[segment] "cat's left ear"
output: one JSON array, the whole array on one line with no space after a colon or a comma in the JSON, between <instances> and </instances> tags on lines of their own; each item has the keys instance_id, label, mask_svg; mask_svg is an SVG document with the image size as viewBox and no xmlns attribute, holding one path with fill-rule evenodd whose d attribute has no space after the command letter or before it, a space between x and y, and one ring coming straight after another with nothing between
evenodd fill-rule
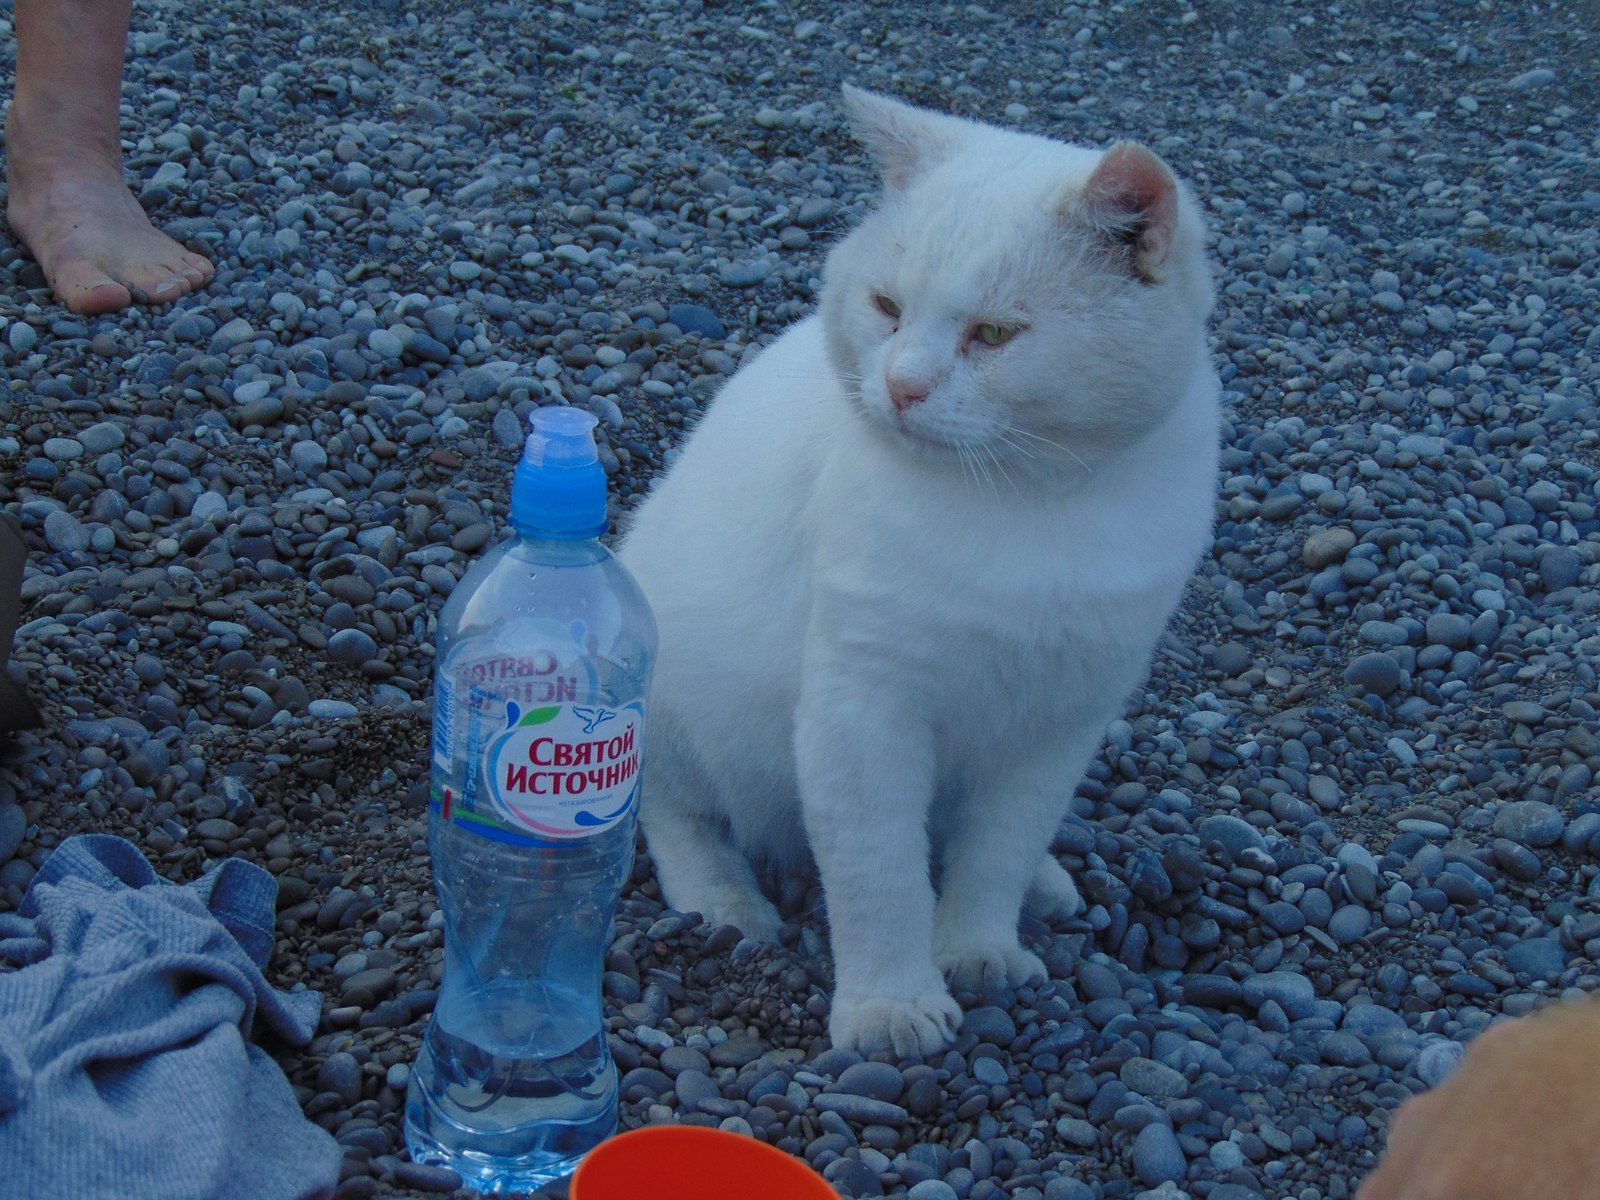
<instances>
[{"instance_id":1,"label":"cat's left ear","mask_svg":"<svg viewBox=\"0 0 1600 1200\"><path fill-rule=\"evenodd\" d=\"M1161 266L1172 248L1178 220L1178 184L1171 170L1153 152L1134 142L1117 142L1103 154L1078 199L1079 212L1087 219L1100 238L1125 262L1132 273L1147 284L1159 282Z\"/></svg>"},{"instance_id":2,"label":"cat's left ear","mask_svg":"<svg viewBox=\"0 0 1600 1200\"><path fill-rule=\"evenodd\" d=\"M916 177L950 156L959 145L968 123L956 118L925 110L846 84L842 88L843 105L856 138L878 162L886 188L892 191L904 188Z\"/></svg>"}]
</instances>

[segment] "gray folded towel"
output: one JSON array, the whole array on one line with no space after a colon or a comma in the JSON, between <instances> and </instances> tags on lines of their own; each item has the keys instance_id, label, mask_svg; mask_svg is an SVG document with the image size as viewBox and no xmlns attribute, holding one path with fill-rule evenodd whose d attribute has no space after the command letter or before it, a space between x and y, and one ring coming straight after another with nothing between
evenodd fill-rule
<instances>
[{"instance_id":1,"label":"gray folded towel","mask_svg":"<svg viewBox=\"0 0 1600 1200\"><path fill-rule=\"evenodd\" d=\"M329 1134L303 1117L286 1077L266 1053L246 1039L258 1022L289 1043L304 1044L314 1033L320 1009L319 993L280 993L260 974L271 953L276 883L265 871L241 860L227 860L186 886L162 881L135 847L121 838L95 835L65 840L39 870L17 914L0 914L0 1197L138 1200L282 1200L332 1195L342 1154Z\"/></svg>"}]
</instances>

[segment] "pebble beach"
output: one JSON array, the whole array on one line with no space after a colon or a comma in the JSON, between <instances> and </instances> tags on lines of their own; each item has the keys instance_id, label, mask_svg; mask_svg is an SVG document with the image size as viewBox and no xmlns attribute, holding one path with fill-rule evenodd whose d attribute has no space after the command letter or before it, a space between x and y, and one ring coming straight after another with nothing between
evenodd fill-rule
<instances>
[{"instance_id":1,"label":"pebble beach","mask_svg":"<svg viewBox=\"0 0 1600 1200\"><path fill-rule=\"evenodd\" d=\"M819 888L784 882L785 944L759 945L664 907L643 849L617 914L604 974L606 1030L621 1075L623 1128L678 1121L739 1130L808 1160L843 1196L957 1200L1348 1200L1379 1158L1393 1109L1443 1079L1486 1024L1600 987L1600 97L1600 22L1591 3L1464 2L852 3L672 0L328 5L149 0L135 9L122 113L129 182L156 222L218 265L210 285L166 308L81 319L55 303L9 230L0 240L0 505L21 520L30 550L12 662L46 719L0 746L0 912L14 909L53 846L74 833L117 833L179 882L232 855L263 865L279 886L273 985L323 994L322 1026L308 1047L272 1046L306 1113L344 1147L344 1200L453 1193L455 1174L405 1160L400 1108L443 959L424 839L434 617L471 560L503 532L508 481L532 407L562 402L594 411L618 528L726 377L815 302L825 247L871 206L877 179L841 123L840 82L1085 145L1143 141L1193 186L1212 230L1225 443L1215 536L1153 666L1078 792L1055 846L1089 905L1072 923L1022 927L1052 975L1045 986L974 997L955 1045L926 1062L865 1061L826 1042L830 972ZM0 99L8 100L16 44L0 39Z\"/></svg>"}]
</instances>

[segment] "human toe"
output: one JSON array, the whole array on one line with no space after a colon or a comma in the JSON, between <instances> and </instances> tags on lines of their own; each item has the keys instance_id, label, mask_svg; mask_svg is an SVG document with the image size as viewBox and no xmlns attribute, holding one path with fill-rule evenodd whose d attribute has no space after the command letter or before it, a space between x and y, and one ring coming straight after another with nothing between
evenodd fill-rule
<instances>
[{"instance_id":1,"label":"human toe","mask_svg":"<svg viewBox=\"0 0 1600 1200\"><path fill-rule=\"evenodd\" d=\"M93 265L73 263L60 268L51 281L51 288L70 311L83 315L96 315L120 310L132 304L132 294L128 288Z\"/></svg>"}]
</instances>

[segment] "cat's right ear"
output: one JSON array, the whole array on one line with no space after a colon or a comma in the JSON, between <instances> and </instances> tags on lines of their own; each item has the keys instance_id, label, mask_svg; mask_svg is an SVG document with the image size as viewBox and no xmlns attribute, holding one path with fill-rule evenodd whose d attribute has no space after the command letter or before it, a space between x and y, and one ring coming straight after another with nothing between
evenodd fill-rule
<instances>
[{"instance_id":1,"label":"cat's right ear","mask_svg":"<svg viewBox=\"0 0 1600 1200\"><path fill-rule=\"evenodd\" d=\"M854 135L877 161L886 187L890 191L902 189L920 174L950 156L958 145L964 124L960 119L928 111L846 84L842 87L843 105Z\"/></svg>"},{"instance_id":2,"label":"cat's right ear","mask_svg":"<svg viewBox=\"0 0 1600 1200\"><path fill-rule=\"evenodd\" d=\"M1135 142L1118 142L1106 151L1084 187L1078 207L1105 244L1142 282L1157 283L1176 234L1179 201L1177 180L1159 156Z\"/></svg>"}]
</instances>

